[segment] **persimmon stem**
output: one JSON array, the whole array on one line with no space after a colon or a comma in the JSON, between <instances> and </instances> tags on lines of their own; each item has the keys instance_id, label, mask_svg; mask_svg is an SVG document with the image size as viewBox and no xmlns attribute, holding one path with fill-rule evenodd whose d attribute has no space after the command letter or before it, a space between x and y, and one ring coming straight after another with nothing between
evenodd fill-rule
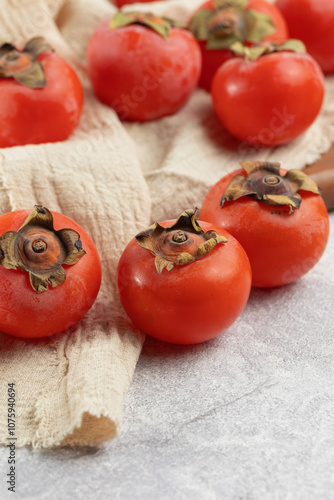
<instances>
[{"instance_id":1,"label":"persimmon stem","mask_svg":"<svg viewBox=\"0 0 334 500\"><path fill-rule=\"evenodd\" d=\"M35 240L32 244L32 247L33 251L37 253L41 253L45 251L47 248L47 244L43 240L37 239L39 240Z\"/></svg>"},{"instance_id":2,"label":"persimmon stem","mask_svg":"<svg viewBox=\"0 0 334 500\"><path fill-rule=\"evenodd\" d=\"M267 176L264 180L264 182L270 185L274 185L279 183L280 182L280 178L276 176Z\"/></svg>"},{"instance_id":3,"label":"persimmon stem","mask_svg":"<svg viewBox=\"0 0 334 500\"><path fill-rule=\"evenodd\" d=\"M173 236L172 240L177 243L182 243L186 241L187 241L188 237L186 233L182 231L177 231Z\"/></svg>"}]
</instances>

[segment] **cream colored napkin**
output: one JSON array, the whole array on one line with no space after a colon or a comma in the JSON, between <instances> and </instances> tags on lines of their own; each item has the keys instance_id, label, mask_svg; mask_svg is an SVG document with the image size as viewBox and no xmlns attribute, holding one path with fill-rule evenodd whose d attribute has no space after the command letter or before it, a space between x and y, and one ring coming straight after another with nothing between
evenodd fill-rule
<instances>
[{"instance_id":1,"label":"cream colored napkin","mask_svg":"<svg viewBox=\"0 0 334 500\"><path fill-rule=\"evenodd\" d=\"M115 7L107 0L4 0L0 13L1 37L20 45L32 36L42 35L77 69L85 88L86 101L81 123L70 139L61 143L0 149L0 213L23 208L31 208L37 203L71 217L84 227L94 240L100 253L103 271L102 287L95 305L82 321L70 331L43 341L21 341L0 333L0 408L6 409L8 383L15 382L17 389L17 442L19 446L31 444L35 447L51 447L59 445L96 445L118 434L122 418L123 397L131 380L144 338L142 334L134 330L121 307L116 293L115 274L119 255L133 235L154 220L177 216L184 209L200 204L208 188L228 171L236 168L239 161L246 159L270 159L281 162L285 168L299 168L317 159L322 151L327 150L334 139L334 83L328 78L326 106L318 120L304 136L285 147L257 151L232 139L222 128L213 114L209 95L200 90L196 91L185 108L174 116L146 124L122 124L112 110L99 103L93 95L85 71L85 53L88 39L99 22L115 13ZM203 1L195 0L168 0L149 4L149 10L186 21L190 14ZM8 436L6 414L2 410L0 424L0 443L5 443ZM126 9L147 10L148 4L134 4Z\"/></svg>"}]
</instances>

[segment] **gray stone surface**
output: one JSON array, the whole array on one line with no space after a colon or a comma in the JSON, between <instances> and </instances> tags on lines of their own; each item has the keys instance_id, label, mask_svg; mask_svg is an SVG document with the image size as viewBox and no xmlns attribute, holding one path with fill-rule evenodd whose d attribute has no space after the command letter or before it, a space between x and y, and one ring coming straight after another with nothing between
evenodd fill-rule
<instances>
[{"instance_id":1,"label":"gray stone surface","mask_svg":"<svg viewBox=\"0 0 334 500\"><path fill-rule=\"evenodd\" d=\"M298 282L284 288L269 290L253 290L248 305L239 320L225 333L212 341L193 347L178 347L147 339L130 389L126 397L124 423L120 437L98 449L84 450L33 451L29 449L17 449L18 473L16 498L36 500L98 499L127 500L148 499L167 500L172 499L211 500L334 499L334 316L333 307L334 285L334 238L332 234L327 251L315 269ZM0 499L14 498L6 490L7 450L0 448ZM332 230L334 223L334 215L331 215Z\"/></svg>"}]
</instances>

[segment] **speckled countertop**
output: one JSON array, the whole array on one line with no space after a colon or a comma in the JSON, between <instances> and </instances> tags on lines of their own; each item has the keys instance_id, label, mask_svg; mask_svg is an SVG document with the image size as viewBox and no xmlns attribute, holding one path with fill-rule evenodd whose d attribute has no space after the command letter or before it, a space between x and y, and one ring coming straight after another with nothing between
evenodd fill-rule
<instances>
[{"instance_id":1,"label":"speckled countertop","mask_svg":"<svg viewBox=\"0 0 334 500\"><path fill-rule=\"evenodd\" d=\"M280 289L254 290L242 316L225 334L207 343L193 347L178 347L147 339L125 402L124 422L121 434L117 439L97 449L81 450L34 451L27 449L17 449L17 490L15 497L35 500L100 499L215 500L334 499L334 308L334 237L332 233L327 251L315 269L298 282ZM0 499L14 498L6 488L7 450L0 447ZM334 217L332 213L331 220L333 234Z\"/></svg>"}]
</instances>

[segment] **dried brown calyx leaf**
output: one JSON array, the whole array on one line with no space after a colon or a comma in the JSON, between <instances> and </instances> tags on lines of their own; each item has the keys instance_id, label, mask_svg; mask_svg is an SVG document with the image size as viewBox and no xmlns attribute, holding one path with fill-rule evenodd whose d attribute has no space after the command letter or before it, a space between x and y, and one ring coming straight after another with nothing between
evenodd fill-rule
<instances>
[{"instance_id":1,"label":"dried brown calyx leaf","mask_svg":"<svg viewBox=\"0 0 334 500\"><path fill-rule=\"evenodd\" d=\"M306 53L306 48L302 41L295 39L290 39L281 43L277 42L267 42L259 44L249 47L238 41L234 43L230 46L230 49L233 54L244 58L249 61L253 61L264 55L271 54L277 52L281 52L286 51L298 53Z\"/></svg>"},{"instance_id":2,"label":"dried brown calyx leaf","mask_svg":"<svg viewBox=\"0 0 334 500\"><path fill-rule=\"evenodd\" d=\"M4 42L0 47L0 78L13 78L22 85L33 88L41 88L45 87L46 83L45 73L42 64L38 61L38 57L41 53L53 49L42 37L35 37L26 43L22 51L10 43Z\"/></svg>"},{"instance_id":3,"label":"dried brown calyx leaf","mask_svg":"<svg viewBox=\"0 0 334 500\"><path fill-rule=\"evenodd\" d=\"M147 229L136 236L137 243L142 247L150 251L155 257L155 265L159 275L165 267L169 272L176 266L185 265L199 259L210 252L218 243L226 243L228 240L213 230L204 232L198 223L196 216L198 208L186 210L182 213L174 224L168 227L164 227L158 223L154 224Z\"/></svg>"},{"instance_id":4,"label":"dried brown calyx leaf","mask_svg":"<svg viewBox=\"0 0 334 500\"><path fill-rule=\"evenodd\" d=\"M234 201L244 196L274 206L288 206L290 215L301 206L302 199L298 192L302 189L319 195L319 189L313 180L302 171L293 169L288 171L284 176L280 175L280 163L261 161L248 161L240 163L247 175L239 174L232 178L221 200L221 207L227 201Z\"/></svg>"},{"instance_id":5,"label":"dried brown calyx leaf","mask_svg":"<svg viewBox=\"0 0 334 500\"><path fill-rule=\"evenodd\" d=\"M63 229L56 231L53 226L53 216L47 208L36 205L32 211L18 231L9 231L0 236L0 265L7 269L19 269L28 273L32 288L38 293L46 291L49 284L53 288L66 281L66 273L62 265L75 265L85 254L79 234L72 229Z\"/></svg>"},{"instance_id":6,"label":"dried brown calyx leaf","mask_svg":"<svg viewBox=\"0 0 334 500\"><path fill-rule=\"evenodd\" d=\"M197 39L201 41L207 41L206 48L214 50L229 49L231 45L237 42L250 42L255 43L259 42L266 37L276 31L275 27L270 16L261 13L253 9L247 9L248 4L248 0L216 0L214 4L214 10L206 9L202 9L195 13L190 22L189 28Z\"/></svg>"},{"instance_id":7,"label":"dried brown calyx leaf","mask_svg":"<svg viewBox=\"0 0 334 500\"><path fill-rule=\"evenodd\" d=\"M148 27L156 32L160 35L165 39L168 39L170 32L172 27L183 28L183 25L172 19L164 17L158 17L151 13L133 12L124 12L120 11L115 14L111 20L109 25L109 29L113 30L114 29L124 27L133 24L137 24Z\"/></svg>"}]
</instances>

